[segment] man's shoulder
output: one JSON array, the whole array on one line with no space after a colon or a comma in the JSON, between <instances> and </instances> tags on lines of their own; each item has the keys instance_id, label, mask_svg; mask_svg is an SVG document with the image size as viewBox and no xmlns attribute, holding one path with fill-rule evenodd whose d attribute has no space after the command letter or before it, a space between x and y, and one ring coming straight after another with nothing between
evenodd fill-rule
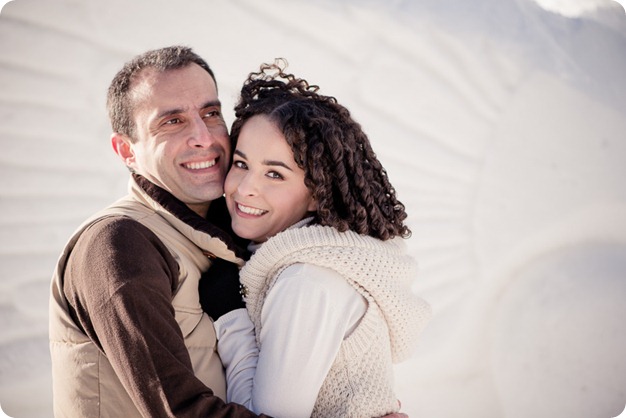
<instances>
[{"instance_id":1,"label":"man's shoulder","mask_svg":"<svg viewBox=\"0 0 626 418\"><path fill-rule=\"evenodd\" d=\"M108 214L94 219L86 229L94 229L103 232L108 230L119 231L149 230L150 229L137 220L129 216L122 214Z\"/></svg>"},{"instance_id":2,"label":"man's shoulder","mask_svg":"<svg viewBox=\"0 0 626 418\"><path fill-rule=\"evenodd\" d=\"M85 243L104 245L111 245L134 246L133 244L145 243L146 241L155 242L160 242L155 233L148 227L137 220L125 215L115 214L117 215L107 215L93 220L83 231L79 240Z\"/></svg>"},{"instance_id":3,"label":"man's shoulder","mask_svg":"<svg viewBox=\"0 0 626 418\"><path fill-rule=\"evenodd\" d=\"M165 244L161 241L157 235L146 226L130 217L122 215L111 215L95 219L81 233L71 251L71 255L68 261L69 265L78 266L82 269L103 269L109 272L115 271L120 278L133 277L141 269L149 269L167 266L173 277L178 269L176 261Z\"/></svg>"}]
</instances>

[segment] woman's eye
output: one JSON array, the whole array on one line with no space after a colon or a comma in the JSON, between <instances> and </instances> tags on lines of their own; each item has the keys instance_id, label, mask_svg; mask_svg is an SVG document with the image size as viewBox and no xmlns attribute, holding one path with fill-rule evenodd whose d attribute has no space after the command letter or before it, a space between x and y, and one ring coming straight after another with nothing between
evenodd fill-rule
<instances>
[{"instance_id":1,"label":"woman's eye","mask_svg":"<svg viewBox=\"0 0 626 418\"><path fill-rule=\"evenodd\" d=\"M234 160L232 166L238 168L243 169L247 169L247 164L246 166L245 162L238 160Z\"/></svg>"},{"instance_id":2,"label":"woman's eye","mask_svg":"<svg viewBox=\"0 0 626 418\"><path fill-rule=\"evenodd\" d=\"M267 173L267 176L274 179L283 179L283 177L282 175L275 171L271 171Z\"/></svg>"}]
</instances>

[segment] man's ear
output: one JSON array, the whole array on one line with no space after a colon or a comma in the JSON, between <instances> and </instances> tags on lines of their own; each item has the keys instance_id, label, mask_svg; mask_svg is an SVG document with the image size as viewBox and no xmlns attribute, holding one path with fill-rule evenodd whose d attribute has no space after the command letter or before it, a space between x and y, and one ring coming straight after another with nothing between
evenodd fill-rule
<instances>
[{"instance_id":1,"label":"man's ear","mask_svg":"<svg viewBox=\"0 0 626 418\"><path fill-rule=\"evenodd\" d=\"M136 158L135 155L130 138L124 134L116 133L111 134L111 144L115 152L122 160L127 167L133 168L135 163Z\"/></svg>"}]
</instances>

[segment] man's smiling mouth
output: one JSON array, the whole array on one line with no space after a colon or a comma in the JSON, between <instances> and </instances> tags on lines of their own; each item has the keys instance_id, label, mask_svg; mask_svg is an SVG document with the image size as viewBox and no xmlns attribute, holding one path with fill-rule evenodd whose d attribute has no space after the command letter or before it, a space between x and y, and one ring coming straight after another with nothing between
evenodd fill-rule
<instances>
[{"instance_id":1,"label":"man's smiling mouth","mask_svg":"<svg viewBox=\"0 0 626 418\"><path fill-rule=\"evenodd\" d=\"M187 169L193 170L197 170L209 168L215 165L218 159L214 159L209 161L197 162L187 163L183 164L183 167Z\"/></svg>"}]
</instances>

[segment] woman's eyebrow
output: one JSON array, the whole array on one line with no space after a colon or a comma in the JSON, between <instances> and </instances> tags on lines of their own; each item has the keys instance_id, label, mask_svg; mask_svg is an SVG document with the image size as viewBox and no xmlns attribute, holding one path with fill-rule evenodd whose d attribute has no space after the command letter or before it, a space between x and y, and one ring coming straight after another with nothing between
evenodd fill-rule
<instances>
[{"instance_id":1,"label":"woman's eyebrow","mask_svg":"<svg viewBox=\"0 0 626 418\"><path fill-rule=\"evenodd\" d=\"M283 162L282 161L272 160L264 160L261 164L268 166L279 166L289 170L289 171L293 171L293 169ZM244 159L248 159L245 153L241 151L237 148L234 152L234 154L239 156L243 158Z\"/></svg>"},{"instance_id":2,"label":"woman's eyebrow","mask_svg":"<svg viewBox=\"0 0 626 418\"><path fill-rule=\"evenodd\" d=\"M290 171L294 171L288 165L280 161L270 160L264 160L263 163L264 165L271 166L278 166L283 167L289 170Z\"/></svg>"}]
</instances>

